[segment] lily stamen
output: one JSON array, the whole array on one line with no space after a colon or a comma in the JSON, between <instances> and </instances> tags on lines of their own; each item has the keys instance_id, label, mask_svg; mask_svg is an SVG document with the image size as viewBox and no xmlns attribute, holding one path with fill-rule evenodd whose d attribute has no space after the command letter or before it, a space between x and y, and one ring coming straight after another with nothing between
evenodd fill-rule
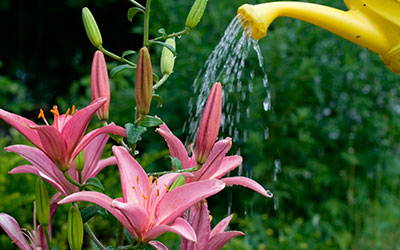
<instances>
[{"instance_id":1,"label":"lily stamen","mask_svg":"<svg viewBox=\"0 0 400 250\"><path fill-rule=\"evenodd\" d=\"M50 112L57 116L60 116L58 109L58 108L55 104L52 109L51 108Z\"/></svg>"},{"instance_id":2,"label":"lily stamen","mask_svg":"<svg viewBox=\"0 0 400 250\"><path fill-rule=\"evenodd\" d=\"M49 125L45 117L43 109L40 109L40 111L38 117L39 119L42 118L46 124L47 125Z\"/></svg>"},{"instance_id":3,"label":"lily stamen","mask_svg":"<svg viewBox=\"0 0 400 250\"><path fill-rule=\"evenodd\" d=\"M166 189L168 193L170 191L169 187L165 184L163 185L167 188Z\"/></svg>"}]
</instances>

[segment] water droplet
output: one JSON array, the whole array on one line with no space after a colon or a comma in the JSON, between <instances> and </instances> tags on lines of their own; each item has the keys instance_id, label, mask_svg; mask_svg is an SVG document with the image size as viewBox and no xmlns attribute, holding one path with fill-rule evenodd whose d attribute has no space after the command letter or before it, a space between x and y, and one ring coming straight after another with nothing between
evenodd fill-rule
<instances>
[{"instance_id":1,"label":"water droplet","mask_svg":"<svg viewBox=\"0 0 400 250\"><path fill-rule=\"evenodd\" d=\"M264 139L267 140L268 140L270 135L269 134L269 129L267 126L264 131Z\"/></svg>"},{"instance_id":2,"label":"water droplet","mask_svg":"<svg viewBox=\"0 0 400 250\"><path fill-rule=\"evenodd\" d=\"M278 210L279 208L279 198L276 194L273 198L274 200L274 210Z\"/></svg>"},{"instance_id":3,"label":"water droplet","mask_svg":"<svg viewBox=\"0 0 400 250\"><path fill-rule=\"evenodd\" d=\"M274 182L278 181L277 180L277 176L281 171L281 163L280 159L275 159L274 162Z\"/></svg>"}]
</instances>

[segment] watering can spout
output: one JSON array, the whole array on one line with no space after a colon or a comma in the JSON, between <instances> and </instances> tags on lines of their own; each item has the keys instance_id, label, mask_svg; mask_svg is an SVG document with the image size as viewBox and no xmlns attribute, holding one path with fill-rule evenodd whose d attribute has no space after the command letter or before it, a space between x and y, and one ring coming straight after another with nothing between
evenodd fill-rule
<instances>
[{"instance_id":1,"label":"watering can spout","mask_svg":"<svg viewBox=\"0 0 400 250\"><path fill-rule=\"evenodd\" d=\"M273 2L255 5L244 4L237 10L245 29L250 32L253 39L260 40L266 36L269 25L277 18L281 16L291 17L305 21L321 27L346 39L379 54L382 60L391 71L400 73L400 1L396 0L344 0L349 10L345 11L321 5L302 2Z\"/></svg>"}]
</instances>

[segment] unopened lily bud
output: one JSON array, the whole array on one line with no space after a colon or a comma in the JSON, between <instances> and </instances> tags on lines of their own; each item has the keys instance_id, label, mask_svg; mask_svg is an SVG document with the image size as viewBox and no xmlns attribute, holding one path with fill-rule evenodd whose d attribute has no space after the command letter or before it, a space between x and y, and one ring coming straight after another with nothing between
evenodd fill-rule
<instances>
[{"instance_id":1,"label":"unopened lily bud","mask_svg":"<svg viewBox=\"0 0 400 250\"><path fill-rule=\"evenodd\" d=\"M173 71L174 66L175 58L174 54L167 48L165 47L163 47L161 57L160 68L161 66L161 73L164 75L170 75ZM175 39L171 38L170 38L166 40L165 43L171 45L175 50L176 45L175 44Z\"/></svg>"},{"instance_id":2,"label":"unopened lily bud","mask_svg":"<svg viewBox=\"0 0 400 250\"><path fill-rule=\"evenodd\" d=\"M185 25L186 25L186 27L191 29L195 28L200 21L204 13L207 3L208 0L195 0L195 1L187 17Z\"/></svg>"},{"instance_id":3,"label":"unopened lily bud","mask_svg":"<svg viewBox=\"0 0 400 250\"><path fill-rule=\"evenodd\" d=\"M36 184L35 192L36 204L36 208L37 218L40 224L46 227L49 223L50 217L50 201L46 185L43 180L39 178Z\"/></svg>"},{"instance_id":4,"label":"unopened lily bud","mask_svg":"<svg viewBox=\"0 0 400 250\"><path fill-rule=\"evenodd\" d=\"M180 175L173 183L170 187L170 190L172 190L185 184L186 182L186 177L182 175Z\"/></svg>"},{"instance_id":5,"label":"unopened lily bud","mask_svg":"<svg viewBox=\"0 0 400 250\"><path fill-rule=\"evenodd\" d=\"M107 99L103 106L99 108L96 114L100 121L105 122L108 120L109 116L110 94L110 87L107 69L105 59L103 53L100 51L96 51L93 58L91 72L91 94L93 102L98 98L103 97L107 98Z\"/></svg>"},{"instance_id":6,"label":"unopened lily bud","mask_svg":"<svg viewBox=\"0 0 400 250\"><path fill-rule=\"evenodd\" d=\"M221 119L222 105L222 87L221 83L216 82L213 86L209 94L204 110L202 118L200 124L196 140L196 144L195 153L197 163L202 164L206 161L214 145L217 138L220 126Z\"/></svg>"},{"instance_id":7,"label":"unopened lily bud","mask_svg":"<svg viewBox=\"0 0 400 250\"><path fill-rule=\"evenodd\" d=\"M68 239L69 245L71 250L81 250L83 241L83 224L81 216L79 209L74 206L70 206L72 207L69 209L68 218Z\"/></svg>"},{"instance_id":8,"label":"unopened lily bud","mask_svg":"<svg viewBox=\"0 0 400 250\"><path fill-rule=\"evenodd\" d=\"M102 45L102 38L99 29L95 20L92 14L88 8L84 7L82 10L82 17L86 33L91 43L97 48Z\"/></svg>"},{"instance_id":9,"label":"unopened lily bud","mask_svg":"<svg viewBox=\"0 0 400 250\"><path fill-rule=\"evenodd\" d=\"M152 96L153 86L153 81L152 68L149 51L146 47L140 49L137 65L135 87L136 111L139 116L144 116L149 113Z\"/></svg>"},{"instance_id":10,"label":"unopened lily bud","mask_svg":"<svg viewBox=\"0 0 400 250\"><path fill-rule=\"evenodd\" d=\"M75 164L76 170L80 172L81 171L83 170L85 163L85 161L84 150L82 150L75 159Z\"/></svg>"}]
</instances>

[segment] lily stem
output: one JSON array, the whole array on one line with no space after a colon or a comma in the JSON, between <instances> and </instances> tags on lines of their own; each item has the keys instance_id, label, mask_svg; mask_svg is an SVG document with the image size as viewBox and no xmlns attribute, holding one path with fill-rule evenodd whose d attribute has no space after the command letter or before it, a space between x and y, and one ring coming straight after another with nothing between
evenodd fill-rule
<instances>
[{"instance_id":1,"label":"lily stem","mask_svg":"<svg viewBox=\"0 0 400 250\"><path fill-rule=\"evenodd\" d=\"M69 175L68 171L63 171L64 176L69 182L78 187L79 187L80 190L84 188L84 185L81 184L76 181Z\"/></svg>"},{"instance_id":2,"label":"lily stem","mask_svg":"<svg viewBox=\"0 0 400 250\"><path fill-rule=\"evenodd\" d=\"M197 166L190 168L184 169L180 169L168 171L158 172L152 173L148 173L149 177L150 176L158 177L161 176L165 174L174 173L179 173L192 172L196 171L200 169L202 165L197 165Z\"/></svg>"},{"instance_id":3,"label":"lily stem","mask_svg":"<svg viewBox=\"0 0 400 250\"><path fill-rule=\"evenodd\" d=\"M98 48L101 52L110 57L116 60L129 65L133 67L134 68L136 68L136 64L124 58L114 54L115 53L110 52L105 49L100 45Z\"/></svg>"},{"instance_id":4,"label":"lily stem","mask_svg":"<svg viewBox=\"0 0 400 250\"><path fill-rule=\"evenodd\" d=\"M165 36L164 34L164 36L160 36L149 41L150 42L158 41L161 40L165 40L169 38L179 37L185 35L189 33L191 29L187 27L185 29L178 32L176 32L169 34Z\"/></svg>"},{"instance_id":5,"label":"lily stem","mask_svg":"<svg viewBox=\"0 0 400 250\"><path fill-rule=\"evenodd\" d=\"M129 1L138 7L144 10L145 10L145 7L143 6L139 3L133 0L127 0Z\"/></svg>"},{"instance_id":6,"label":"lily stem","mask_svg":"<svg viewBox=\"0 0 400 250\"><path fill-rule=\"evenodd\" d=\"M144 38L143 45L147 47L151 46L150 45L149 40L149 26L150 12L151 0L147 0L146 3L146 7L144 15Z\"/></svg>"},{"instance_id":7,"label":"lily stem","mask_svg":"<svg viewBox=\"0 0 400 250\"><path fill-rule=\"evenodd\" d=\"M169 76L168 74L164 74L160 80L159 79L158 83L153 86L153 90L156 90L158 88L167 80Z\"/></svg>"},{"instance_id":8,"label":"lily stem","mask_svg":"<svg viewBox=\"0 0 400 250\"><path fill-rule=\"evenodd\" d=\"M96 245L97 246L102 250L106 250L106 249L102 244L97 238L91 229L88 223L87 222L84 224L84 228L86 232Z\"/></svg>"}]
</instances>

